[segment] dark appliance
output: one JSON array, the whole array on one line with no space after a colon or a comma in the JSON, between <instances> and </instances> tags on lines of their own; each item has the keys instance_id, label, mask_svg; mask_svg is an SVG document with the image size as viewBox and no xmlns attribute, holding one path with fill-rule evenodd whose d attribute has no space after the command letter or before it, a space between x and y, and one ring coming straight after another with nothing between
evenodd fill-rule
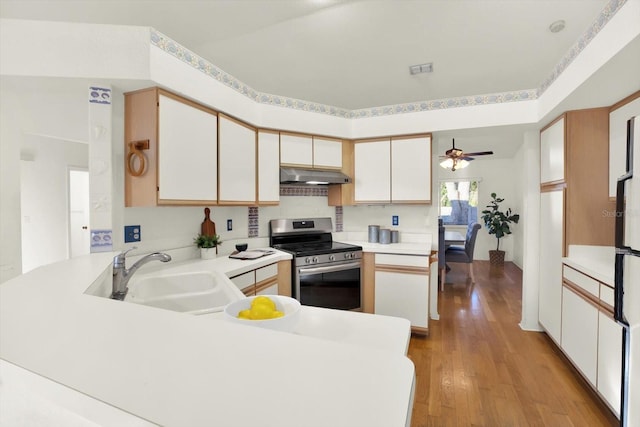
<instances>
[{"instance_id":1,"label":"dark appliance","mask_svg":"<svg viewBox=\"0 0 640 427\"><path fill-rule=\"evenodd\" d=\"M304 305L346 310L362 310L361 264L362 247L333 241L331 218L310 218L308 219L281 219L271 220L269 226L270 246L276 249L291 253L293 257L292 264L292 296Z\"/></svg>"},{"instance_id":2,"label":"dark appliance","mask_svg":"<svg viewBox=\"0 0 640 427\"><path fill-rule=\"evenodd\" d=\"M640 116L629 119L627 126L626 173L618 179L616 196L615 259L614 318L622 327L622 381L620 413L620 425L623 427L640 425L640 177L640 153L633 151L640 151L640 145L635 146L637 137L640 133Z\"/></svg>"}]
</instances>

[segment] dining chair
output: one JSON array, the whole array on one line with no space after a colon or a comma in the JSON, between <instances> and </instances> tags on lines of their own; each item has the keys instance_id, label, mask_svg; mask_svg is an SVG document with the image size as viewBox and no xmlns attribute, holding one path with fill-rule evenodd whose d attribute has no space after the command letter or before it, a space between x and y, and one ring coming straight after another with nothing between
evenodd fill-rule
<instances>
[{"instance_id":1,"label":"dining chair","mask_svg":"<svg viewBox=\"0 0 640 427\"><path fill-rule=\"evenodd\" d=\"M471 279L471 283L475 283L475 279L473 269L474 248L478 231L482 226L475 222L468 225L464 246L460 245L452 245L447 248L445 252L446 263L464 263L468 264L468 275ZM441 280L441 289L444 282Z\"/></svg>"},{"instance_id":2,"label":"dining chair","mask_svg":"<svg viewBox=\"0 0 640 427\"><path fill-rule=\"evenodd\" d=\"M445 240L445 228L442 219L439 219L439 231L438 254L438 267L440 286L440 291L444 290L444 287L446 275L446 258L445 253L446 249Z\"/></svg>"}]
</instances>

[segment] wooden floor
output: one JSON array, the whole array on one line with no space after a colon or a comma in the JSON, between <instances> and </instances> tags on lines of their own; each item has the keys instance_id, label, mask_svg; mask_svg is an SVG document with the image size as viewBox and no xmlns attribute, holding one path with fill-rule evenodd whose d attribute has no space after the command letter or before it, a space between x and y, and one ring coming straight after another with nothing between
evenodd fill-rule
<instances>
[{"instance_id":1,"label":"wooden floor","mask_svg":"<svg viewBox=\"0 0 640 427\"><path fill-rule=\"evenodd\" d=\"M432 426L481 426L494 427L517 426L574 426L578 427L615 426L619 423L611 412L603 405L544 333L523 331L518 324L521 319L521 302L522 272L512 262L506 265L503 277L491 277L488 262L475 261L476 285L466 285L466 264L451 264L452 270L448 273L444 292L439 293L439 321L430 320L430 337L412 336L408 355L415 365L417 380L411 427Z\"/></svg>"}]
</instances>

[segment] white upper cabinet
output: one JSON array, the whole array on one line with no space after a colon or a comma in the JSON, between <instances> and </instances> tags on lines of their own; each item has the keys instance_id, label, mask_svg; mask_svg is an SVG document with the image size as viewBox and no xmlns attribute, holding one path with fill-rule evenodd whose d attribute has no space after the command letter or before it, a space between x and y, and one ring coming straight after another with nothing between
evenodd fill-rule
<instances>
[{"instance_id":1,"label":"white upper cabinet","mask_svg":"<svg viewBox=\"0 0 640 427\"><path fill-rule=\"evenodd\" d=\"M565 148L565 121L563 116L560 119L542 131L540 136L541 156L540 182L545 183L559 181L563 181L565 178L564 164Z\"/></svg>"},{"instance_id":2,"label":"white upper cabinet","mask_svg":"<svg viewBox=\"0 0 640 427\"><path fill-rule=\"evenodd\" d=\"M407 138L392 138L391 145L391 201L406 203L427 203L431 201L431 136L422 136Z\"/></svg>"},{"instance_id":3,"label":"white upper cabinet","mask_svg":"<svg viewBox=\"0 0 640 427\"><path fill-rule=\"evenodd\" d=\"M360 203L374 202L377 203L390 203L391 199L391 164L390 160L391 146L391 142L388 138L384 140L356 142L354 148L355 202Z\"/></svg>"},{"instance_id":4,"label":"white upper cabinet","mask_svg":"<svg viewBox=\"0 0 640 427\"><path fill-rule=\"evenodd\" d=\"M237 204L241 205L254 204L256 200L256 129L229 117L220 114L219 135L219 155L220 159L219 166L220 191L219 204Z\"/></svg>"},{"instance_id":5,"label":"white upper cabinet","mask_svg":"<svg viewBox=\"0 0 640 427\"><path fill-rule=\"evenodd\" d=\"M304 166L313 167L313 140L311 136L297 135L282 133L280 135L280 163L284 165L299 166Z\"/></svg>"},{"instance_id":6,"label":"white upper cabinet","mask_svg":"<svg viewBox=\"0 0 640 427\"><path fill-rule=\"evenodd\" d=\"M286 166L309 167L323 169L342 169L342 140L336 139L304 135L289 134L282 132L280 135L280 164Z\"/></svg>"},{"instance_id":7,"label":"white upper cabinet","mask_svg":"<svg viewBox=\"0 0 640 427\"><path fill-rule=\"evenodd\" d=\"M609 197L616 197L616 189L617 179L625 173L626 149L627 127L627 122L631 117L640 116L640 96L634 100L623 105L611 111L609 123Z\"/></svg>"},{"instance_id":8,"label":"white upper cabinet","mask_svg":"<svg viewBox=\"0 0 640 427\"><path fill-rule=\"evenodd\" d=\"M163 201L196 201L209 202L215 204L217 200L217 119L216 115L185 102L160 94L158 98L158 198L159 204Z\"/></svg>"},{"instance_id":9,"label":"white upper cabinet","mask_svg":"<svg viewBox=\"0 0 640 427\"><path fill-rule=\"evenodd\" d=\"M259 204L277 204L279 201L279 186L280 176L279 172L280 152L280 138L278 132L264 131L258 131L258 200Z\"/></svg>"},{"instance_id":10,"label":"white upper cabinet","mask_svg":"<svg viewBox=\"0 0 640 427\"><path fill-rule=\"evenodd\" d=\"M313 136L313 166L316 168L325 168L342 169L342 142L341 140L318 137Z\"/></svg>"},{"instance_id":11,"label":"white upper cabinet","mask_svg":"<svg viewBox=\"0 0 640 427\"><path fill-rule=\"evenodd\" d=\"M356 141L354 145L354 165L355 187L354 199L356 203L431 203L431 138L429 134L424 136L401 137L379 140Z\"/></svg>"}]
</instances>

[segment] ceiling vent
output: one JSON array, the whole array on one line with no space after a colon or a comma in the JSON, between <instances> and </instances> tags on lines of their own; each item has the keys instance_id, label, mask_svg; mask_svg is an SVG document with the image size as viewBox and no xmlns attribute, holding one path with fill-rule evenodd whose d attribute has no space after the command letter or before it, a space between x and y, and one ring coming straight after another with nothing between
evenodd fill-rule
<instances>
[{"instance_id":1,"label":"ceiling vent","mask_svg":"<svg viewBox=\"0 0 640 427\"><path fill-rule=\"evenodd\" d=\"M429 73L433 72L433 63L424 63L426 64L413 65L409 67L410 74L413 75L423 73Z\"/></svg>"}]
</instances>

